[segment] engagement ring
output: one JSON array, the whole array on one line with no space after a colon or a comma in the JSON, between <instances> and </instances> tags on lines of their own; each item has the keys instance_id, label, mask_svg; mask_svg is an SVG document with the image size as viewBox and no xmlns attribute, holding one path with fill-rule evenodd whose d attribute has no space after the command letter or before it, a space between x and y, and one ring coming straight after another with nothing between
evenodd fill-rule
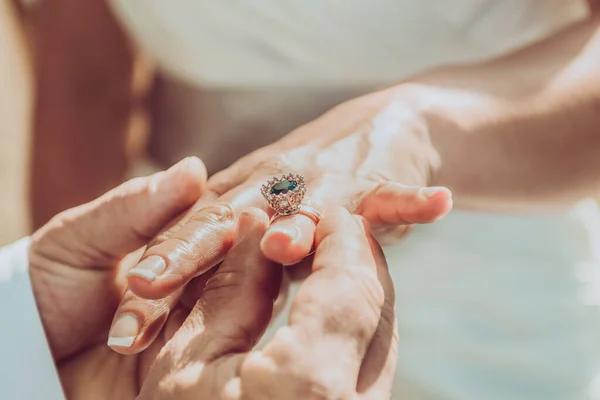
<instances>
[{"instance_id":1,"label":"engagement ring","mask_svg":"<svg viewBox=\"0 0 600 400\"><path fill-rule=\"evenodd\" d=\"M306 192L306 184L302 175L291 173L274 177L262 185L261 192L271 207L278 216L295 214L299 211Z\"/></svg>"}]
</instances>

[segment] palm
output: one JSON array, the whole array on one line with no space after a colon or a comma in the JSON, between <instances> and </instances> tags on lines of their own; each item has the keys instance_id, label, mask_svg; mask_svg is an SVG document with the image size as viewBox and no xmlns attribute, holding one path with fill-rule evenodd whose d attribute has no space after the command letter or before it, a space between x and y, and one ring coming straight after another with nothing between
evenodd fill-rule
<instances>
[{"instance_id":1,"label":"palm","mask_svg":"<svg viewBox=\"0 0 600 400\"><path fill-rule=\"evenodd\" d=\"M119 302L121 291L110 271L99 269L82 269L72 266L64 266L60 268L42 269L32 262L32 282L49 342L55 357L59 361L76 353L90 345L102 342L107 336L112 316ZM36 248L34 243L31 250L31 259L36 260L34 253Z\"/></svg>"}]
</instances>

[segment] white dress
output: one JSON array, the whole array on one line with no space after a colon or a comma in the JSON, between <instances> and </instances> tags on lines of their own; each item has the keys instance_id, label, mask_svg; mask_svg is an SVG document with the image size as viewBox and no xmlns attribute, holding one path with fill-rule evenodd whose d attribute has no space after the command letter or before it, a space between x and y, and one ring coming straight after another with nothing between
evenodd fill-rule
<instances>
[{"instance_id":1,"label":"white dress","mask_svg":"<svg viewBox=\"0 0 600 400\"><path fill-rule=\"evenodd\" d=\"M385 249L397 292L397 309L401 339L393 399L530 400L600 399L600 315L600 223L596 203L589 200L564 213L517 216L456 211L438 223L418 227L403 244ZM370 0L249 0L229 1L181 0L177 2L113 0L114 10L133 36L167 75L192 85L214 89L263 88L386 86L423 70L448 63L467 63L492 58L530 44L588 16L585 1L549 0ZM268 330L267 337L285 320L283 316Z\"/></svg>"}]
</instances>

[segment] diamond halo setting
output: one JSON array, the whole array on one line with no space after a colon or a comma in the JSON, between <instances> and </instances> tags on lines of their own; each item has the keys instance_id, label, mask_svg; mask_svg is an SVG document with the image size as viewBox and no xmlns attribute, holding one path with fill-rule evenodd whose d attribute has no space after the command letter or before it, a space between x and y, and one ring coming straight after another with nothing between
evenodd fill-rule
<instances>
[{"instance_id":1,"label":"diamond halo setting","mask_svg":"<svg viewBox=\"0 0 600 400\"><path fill-rule=\"evenodd\" d=\"M263 184L260 191L271 207L275 210L278 215L289 215L298 213L306 192L306 184L303 176L295 173L288 173L274 177Z\"/></svg>"}]
</instances>

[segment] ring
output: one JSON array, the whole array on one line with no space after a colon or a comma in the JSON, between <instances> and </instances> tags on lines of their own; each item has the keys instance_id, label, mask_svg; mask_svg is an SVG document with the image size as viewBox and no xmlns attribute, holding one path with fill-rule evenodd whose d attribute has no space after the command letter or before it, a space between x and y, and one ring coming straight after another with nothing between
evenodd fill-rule
<instances>
[{"instance_id":1,"label":"ring","mask_svg":"<svg viewBox=\"0 0 600 400\"><path fill-rule=\"evenodd\" d=\"M303 176L298 174L290 173L274 177L263 184L261 188L261 192L264 197L277 216L292 215L299 211L306 192L306 184Z\"/></svg>"},{"instance_id":2,"label":"ring","mask_svg":"<svg viewBox=\"0 0 600 400\"><path fill-rule=\"evenodd\" d=\"M289 214L282 214L276 213L270 218L269 224L271 224L277 219L283 216L297 214L301 214L309 218L313 221L315 225L319 225L318 224L322 216L322 215L318 210L312 207L303 204L299 208L295 213Z\"/></svg>"}]
</instances>

